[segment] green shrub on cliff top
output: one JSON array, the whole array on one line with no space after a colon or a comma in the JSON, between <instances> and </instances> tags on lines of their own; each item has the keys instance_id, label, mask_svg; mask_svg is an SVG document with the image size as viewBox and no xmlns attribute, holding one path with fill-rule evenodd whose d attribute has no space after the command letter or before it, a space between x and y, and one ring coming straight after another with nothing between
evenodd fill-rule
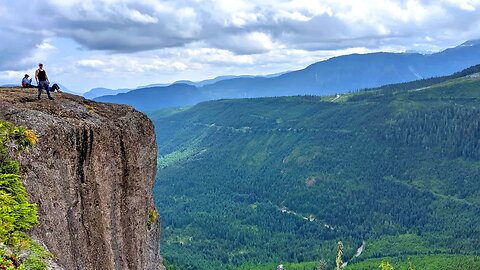
<instances>
[{"instance_id":1,"label":"green shrub on cliff top","mask_svg":"<svg viewBox=\"0 0 480 270\"><path fill-rule=\"evenodd\" d=\"M37 137L35 133L31 130L21 126L15 126L8 122L4 121L0 121L0 145L3 149L6 143L11 142L16 143L19 148L24 149L31 146L35 145L37 141Z\"/></svg>"}]
</instances>

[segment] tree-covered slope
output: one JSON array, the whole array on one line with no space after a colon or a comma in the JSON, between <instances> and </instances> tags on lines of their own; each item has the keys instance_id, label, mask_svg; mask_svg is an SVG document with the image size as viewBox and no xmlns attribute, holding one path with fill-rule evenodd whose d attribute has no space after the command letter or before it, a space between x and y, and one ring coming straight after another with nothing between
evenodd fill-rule
<instances>
[{"instance_id":1,"label":"tree-covered slope","mask_svg":"<svg viewBox=\"0 0 480 270\"><path fill-rule=\"evenodd\" d=\"M158 179L154 189L157 205L163 216L163 253L168 261L185 269L228 269L247 264L314 261L324 258L332 265L335 257L336 242L341 239L345 246L345 261L353 258L356 250L366 240L366 249L350 263L372 258L430 254L476 254L480 244L480 149L480 80L475 67L459 75L384 87L335 97L306 96L213 101L171 112L164 111L153 114L159 140Z\"/></svg>"}]
</instances>

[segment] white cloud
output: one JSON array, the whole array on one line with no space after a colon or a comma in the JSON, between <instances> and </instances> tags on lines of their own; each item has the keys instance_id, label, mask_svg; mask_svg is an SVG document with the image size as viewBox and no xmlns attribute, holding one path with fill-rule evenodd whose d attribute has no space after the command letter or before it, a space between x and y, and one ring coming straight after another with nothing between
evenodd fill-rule
<instances>
[{"instance_id":1,"label":"white cloud","mask_svg":"<svg viewBox=\"0 0 480 270\"><path fill-rule=\"evenodd\" d=\"M186 70L188 67L187 65L181 62L177 61L176 61L172 63L172 67L177 70L182 71L182 70Z\"/></svg>"},{"instance_id":2,"label":"white cloud","mask_svg":"<svg viewBox=\"0 0 480 270\"><path fill-rule=\"evenodd\" d=\"M96 59L83 59L85 60L80 60L77 62L77 66L81 67L96 68L100 68L105 66L105 64L103 61Z\"/></svg>"},{"instance_id":3,"label":"white cloud","mask_svg":"<svg viewBox=\"0 0 480 270\"><path fill-rule=\"evenodd\" d=\"M181 61L174 59L176 58L172 55L167 58L144 53L138 53L140 54L126 56L117 54L113 55L98 55L93 58L80 60L76 62L75 67L86 72L100 72L132 74L133 75L140 73L161 72L180 71L188 69L188 65Z\"/></svg>"},{"instance_id":4,"label":"white cloud","mask_svg":"<svg viewBox=\"0 0 480 270\"><path fill-rule=\"evenodd\" d=\"M21 71L1 71L0 74L0 79L6 80L11 82L12 81L18 81L20 85L21 79L25 73Z\"/></svg>"},{"instance_id":5,"label":"white cloud","mask_svg":"<svg viewBox=\"0 0 480 270\"><path fill-rule=\"evenodd\" d=\"M448 4L452 7L455 8L459 8L466 11L476 11L480 6L480 1L476 0L444 0L442 1Z\"/></svg>"},{"instance_id":6,"label":"white cloud","mask_svg":"<svg viewBox=\"0 0 480 270\"><path fill-rule=\"evenodd\" d=\"M384 50L393 51L412 50L427 51L443 49L480 36L479 0L341 0L264 0L260 1L238 0L48 0L40 1L17 0L13 1L0 1L0 14L3 22L0 28L0 35L3 39L0 45L0 70L7 71L2 73L0 80L15 76L40 62L49 63L49 76L64 76L65 80L73 80L71 73L83 72L85 77L114 81L114 75L121 79L121 83L127 83L124 77L136 82L146 78L158 81L191 78L198 79L213 75L251 73L270 73L301 68L313 62L344 53L365 52ZM40 25L35 19L26 19L17 14L47 14ZM71 41L68 48L58 43L59 39Z\"/></svg>"},{"instance_id":7,"label":"white cloud","mask_svg":"<svg viewBox=\"0 0 480 270\"><path fill-rule=\"evenodd\" d=\"M210 44L218 48L226 49L237 53L238 54L255 54L268 52L278 45L274 44L271 38L268 34L261 32L252 32L250 33L245 33L237 35L231 35L219 37L215 40L211 40Z\"/></svg>"},{"instance_id":8,"label":"white cloud","mask_svg":"<svg viewBox=\"0 0 480 270\"><path fill-rule=\"evenodd\" d=\"M21 0L4 5L1 9L15 14L15 9L31 8L31 13L36 14L47 10L52 15L40 25L16 19L14 24L23 29L32 29L43 35L58 36L71 38L88 49L116 52L134 52L172 47L181 47L196 43L201 43L242 54L265 52L276 48L275 43L288 48L302 48L310 50L330 49L336 46L347 47L363 46L377 48L394 39L396 43L411 44L413 38L427 35L436 40L446 39L445 33L459 31L470 33L479 33L474 29L480 22L480 17L476 12L480 6L480 1L476 0L404 0L400 1L388 0L370 0L366 1L350 0L265 0L256 2L244 0L181 0L171 1L149 0L96 0L46 0L39 4L28 5L26 0ZM414 42L422 42L423 37ZM462 22L468 20L467 24Z\"/></svg>"},{"instance_id":9,"label":"white cloud","mask_svg":"<svg viewBox=\"0 0 480 270\"><path fill-rule=\"evenodd\" d=\"M140 12L137 10L128 10L128 15L131 20L135 22L138 22L144 24L153 24L158 22L158 19L147 14L144 14Z\"/></svg>"},{"instance_id":10,"label":"white cloud","mask_svg":"<svg viewBox=\"0 0 480 270\"><path fill-rule=\"evenodd\" d=\"M55 50L56 48L55 46L51 44L48 40L44 40L43 42L37 45L37 49L40 50L46 51Z\"/></svg>"}]
</instances>

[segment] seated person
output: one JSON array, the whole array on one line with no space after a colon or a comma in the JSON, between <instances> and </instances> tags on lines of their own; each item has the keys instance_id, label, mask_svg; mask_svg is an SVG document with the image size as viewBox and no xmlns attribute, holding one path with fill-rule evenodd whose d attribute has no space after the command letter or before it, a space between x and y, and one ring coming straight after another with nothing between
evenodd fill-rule
<instances>
[{"instance_id":1,"label":"seated person","mask_svg":"<svg viewBox=\"0 0 480 270\"><path fill-rule=\"evenodd\" d=\"M50 92L55 92L62 93L62 91L60 89L59 85L56 83L55 82L52 86L51 88L50 86Z\"/></svg>"},{"instance_id":2,"label":"seated person","mask_svg":"<svg viewBox=\"0 0 480 270\"><path fill-rule=\"evenodd\" d=\"M31 84L32 80L33 79L29 78L29 75L27 74L25 74L24 78L22 80L22 87L25 88L35 88L37 87Z\"/></svg>"}]
</instances>

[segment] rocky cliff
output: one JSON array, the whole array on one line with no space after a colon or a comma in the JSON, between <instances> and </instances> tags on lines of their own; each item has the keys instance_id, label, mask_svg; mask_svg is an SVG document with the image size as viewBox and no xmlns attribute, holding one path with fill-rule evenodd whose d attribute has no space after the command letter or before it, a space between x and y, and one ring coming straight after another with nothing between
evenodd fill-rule
<instances>
[{"instance_id":1,"label":"rocky cliff","mask_svg":"<svg viewBox=\"0 0 480 270\"><path fill-rule=\"evenodd\" d=\"M153 125L146 116L127 106L99 103L86 100L80 97L63 93L56 95L56 101L51 101L47 99L37 100L35 90L24 90L17 88L0 88L0 118L14 123L32 128L38 136L37 145L19 157L22 167L23 180L30 197L30 201L37 204L40 223L28 234L42 243L55 255L55 261L65 269L137 269L142 270L163 269L159 248L160 222L153 214L155 210L152 197L152 191L156 170L156 145Z\"/></svg>"}]
</instances>

